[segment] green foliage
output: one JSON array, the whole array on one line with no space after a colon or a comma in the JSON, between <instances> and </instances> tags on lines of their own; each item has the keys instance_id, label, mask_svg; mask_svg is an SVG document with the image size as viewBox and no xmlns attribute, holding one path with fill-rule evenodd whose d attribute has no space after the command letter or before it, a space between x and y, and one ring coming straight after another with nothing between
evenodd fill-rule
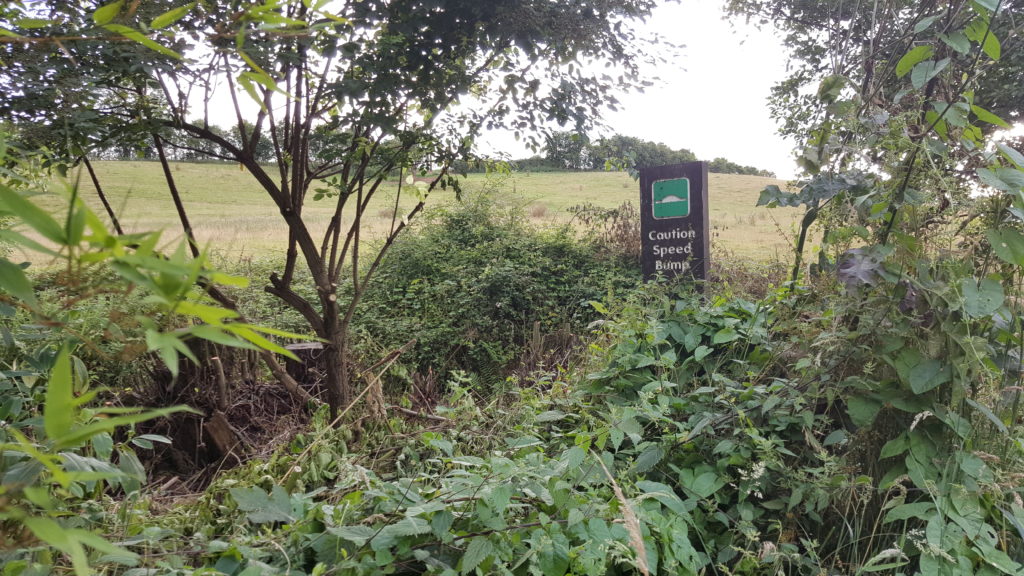
<instances>
[{"instance_id":1,"label":"green foliage","mask_svg":"<svg viewBox=\"0 0 1024 576\"><path fill-rule=\"evenodd\" d=\"M628 289L638 283L637 262L624 264L608 257L592 243L578 240L569 229L543 230L534 228L526 221L521 208L486 192L449 208L435 210L414 233L398 240L381 266L374 286L369 290L355 324L363 342L372 343L382 354L416 338L416 347L402 358L411 369L425 374L430 369L443 378L452 370L466 370L493 384L517 360L538 323L541 334L564 330L578 334L596 317L588 302Z\"/></svg>"},{"instance_id":2,"label":"green foliage","mask_svg":"<svg viewBox=\"0 0 1024 576\"><path fill-rule=\"evenodd\" d=\"M76 350L95 346L89 339L98 328L81 329L94 317L83 317L79 310L85 303L141 292L152 316L140 309L135 321L146 346L177 372L179 356L193 357L186 341L197 338L240 347L263 346L283 351L260 334L288 334L230 321L238 315L214 305L196 287L197 283L236 283L240 280L208 269L203 258L187 259L184 242L169 256L158 253L159 234L112 235L72 190L62 223L4 182L0 184L0 215L10 218L18 226L2 231L4 237L24 248L53 256L58 270L52 282L60 294L55 303L38 298L36 288L22 266L0 258L0 307L5 365L0 377L0 527L0 557L8 574L34 573L69 562L76 575L90 574L96 562L135 566L139 555L112 544L96 531L95 519L75 513L75 509L97 508L103 495L118 491L124 494L136 494L147 479L134 448L151 449L154 442L170 442L158 435L135 435L130 431L138 423L186 410L183 406L151 410L120 406L115 392L95 384ZM101 330L105 332L118 328L112 317Z\"/></svg>"}]
</instances>

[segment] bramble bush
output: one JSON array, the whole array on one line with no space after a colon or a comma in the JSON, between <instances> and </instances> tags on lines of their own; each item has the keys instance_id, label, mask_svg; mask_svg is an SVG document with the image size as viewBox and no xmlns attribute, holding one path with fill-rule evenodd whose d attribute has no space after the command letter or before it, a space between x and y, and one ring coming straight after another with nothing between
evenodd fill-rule
<instances>
[{"instance_id":1,"label":"bramble bush","mask_svg":"<svg viewBox=\"0 0 1024 576\"><path fill-rule=\"evenodd\" d=\"M596 316L589 302L631 290L639 281L639 268L605 256L591 241L577 238L570 228L540 229L531 226L521 207L499 197L500 190L485 191L462 202L429 212L421 225L396 242L382 264L356 318L355 328L365 350L381 355L416 338L416 347L401 358L409 371L434 371L444 380L453 369L479 376L484 383L498 383L515 365L538 325L541 335L561 331L582 335Z\"/></svg>"}]
</instances>

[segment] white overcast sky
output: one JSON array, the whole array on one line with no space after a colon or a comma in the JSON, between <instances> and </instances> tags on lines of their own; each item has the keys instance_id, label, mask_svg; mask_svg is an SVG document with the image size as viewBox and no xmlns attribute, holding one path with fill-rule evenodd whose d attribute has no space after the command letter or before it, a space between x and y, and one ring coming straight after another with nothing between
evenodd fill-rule
<instances>
[{"instance_id":1,"label":"white overcast sky","mask_svg":"<svg viewBox=\"0 0 1024 576\"><path fill-rule=\"evenodd\" d=\"M786 56L778 35L770 26L749 25L742 19L730 21L723 20L722 0L680 0L661 4L643 27L653 36L657 34L684 46L677 60L649 72L660 79L645 92L623 95L620 111L605 115L607 134L591 134L592 137L617 133L663 143L674 149L687 148L703 161L723 157L739 164L773 171L781 178L793 178L798 170L792 156L793 144L778 136L775 124L768 115L767 102L771 86L784 77ZM533 155L509 133L484 135L481 149L487 153L502 153L514 159ZM233 116L229 102L223 94L217 94L214 105L226 119ZM247 102L246 107L255 110L255 105Z\"/></svg>"},{"instance_id":2,"label":"white overcast sky","mask_svg":"<svg viewBox=\"0 0 1024 576\"><path fill-rule=\"evenodd\" d=\"M625 95L620 111L607 115L604 120L612 132L664 143L674 149L685 148L691 150L702 160L724 157L734 162L772 171L782 178L794 177L797 170L792 153L793 143L778 137L775 123L769 116L766 102L772 85L784 77L786 53L776 32L769 26L748 25L744 20L723 21L722 0L682 0L659 6L644 28L686 46L674 66L662 66L651 72L662 78L643 93ZM515 158L530 154L509 138L495 135L489 141Z\"/></svg>"}]
</instances>

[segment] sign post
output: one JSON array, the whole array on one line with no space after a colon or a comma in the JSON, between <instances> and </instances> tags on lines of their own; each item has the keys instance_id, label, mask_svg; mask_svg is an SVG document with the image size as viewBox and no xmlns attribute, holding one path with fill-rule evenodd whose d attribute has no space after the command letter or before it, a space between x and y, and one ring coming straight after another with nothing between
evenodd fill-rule
<instances>
[{"instance_id":1,"label":"sign post","mask_svg":"<svg viewBox=\"0 0 1024 576\"><path fill-rule=\"evenodd\" d=\"M703 161L640 169L642 257L642 267L645 281L661 276L670 279L681 275L697 280L706 280L710 261L707 164Z\"/></svg>"}]
</instances>

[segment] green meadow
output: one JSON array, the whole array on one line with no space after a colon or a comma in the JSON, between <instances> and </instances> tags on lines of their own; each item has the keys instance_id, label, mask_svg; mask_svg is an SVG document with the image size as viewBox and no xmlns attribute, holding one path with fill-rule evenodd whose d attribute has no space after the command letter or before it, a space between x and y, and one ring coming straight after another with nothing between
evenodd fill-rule
<instances>
[{"instance_id":1,"label":"green meadow","mask_svg":"<svg viewBox=\"0 0 1024 576\"><path fill-rule=\"evenodd\" d=\"M213 246L224 256L237 257L267 255L283 250L287 234L275 207L250 174L233 164L174 163L170 166L198 239L205 245ZM622 172L522 172L507 174L471 174L464 180L463 189L466 196L487 191L497 198L522 207L531 220L542 227L568 223L573 218L569 208L587 203L606 208L639 201L639 184ZM795 209L769 209L755 206L760 191L768 184L785 185L782 181L756 176L710 174L709 201L713 252L757 260L788 259L793 233L801 212ZM129 231L166 230L168 240L180 235L177 216L159 163L143 161L107 161L94 163L101 184L124 227ZM371 220L363 227L378 236L390 228L395 203L406 210L416 200L408 185L401 192L396 178L376 196L370 210ZM324 229L331 215L333 202L329 199L307 202L304 215L315 231ZM69 176L79 184L79 191L96 211L103 211L91 179L84 173ZM428 201L428 211L457 200L451 190L437 190Z\"/></svg>"}]
</instances>

